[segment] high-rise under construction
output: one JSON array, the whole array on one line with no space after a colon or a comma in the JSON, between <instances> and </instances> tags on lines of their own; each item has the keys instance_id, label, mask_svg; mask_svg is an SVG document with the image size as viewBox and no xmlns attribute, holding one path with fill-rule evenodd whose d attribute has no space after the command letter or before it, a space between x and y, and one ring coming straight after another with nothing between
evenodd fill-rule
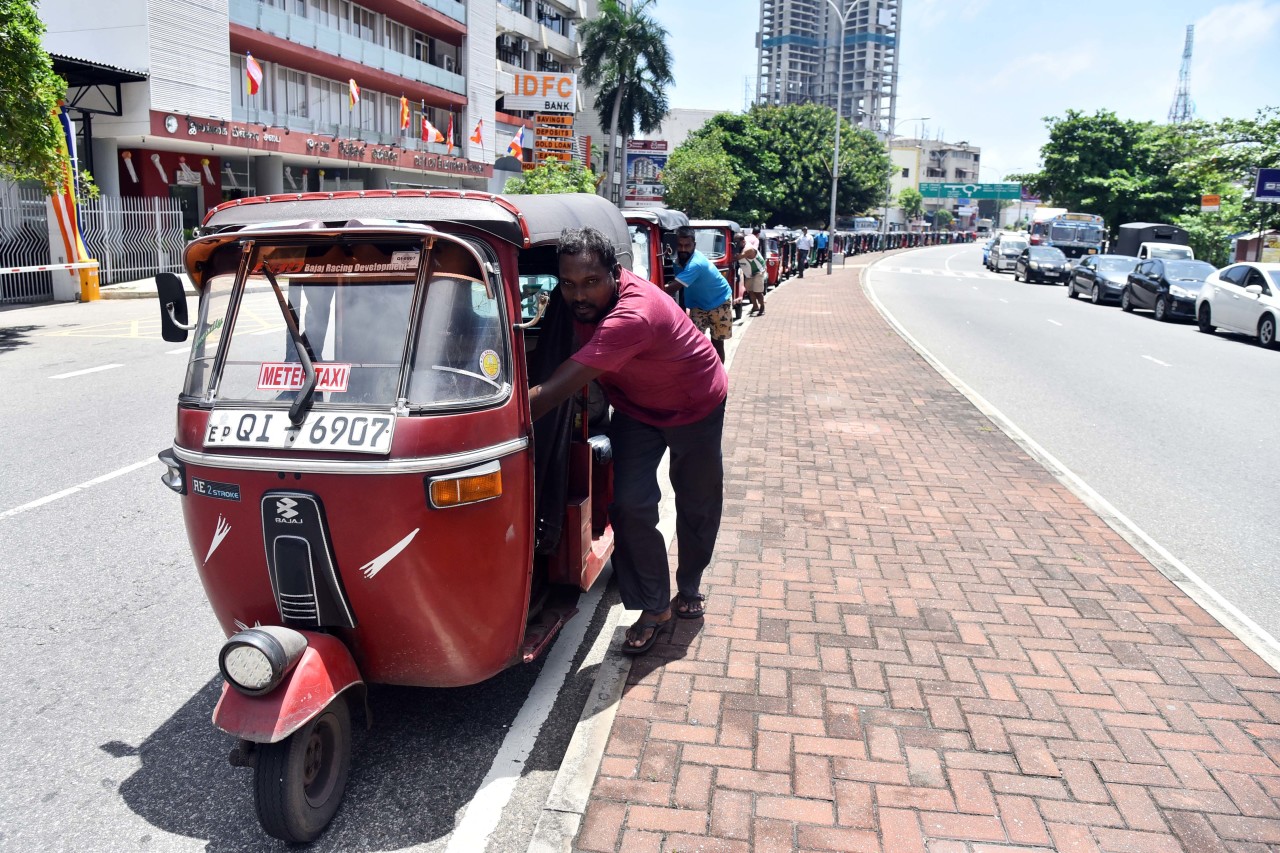
<instances>
[{"instance_id":1,"label":"high-rise under construction","mask_svg":"<svg viewBox=\"0 0 1280 853\"><path fill-rule=\"evenodd\" d=\"M760 28L757 38L759 64L756 99L759 103L779 105L813 102L836 109L838 86L844 87L839 109L849 122L881 132L889 132L896 104L897 70L901 0L760 0ZM840 75L840 48L843 33L843 80Z\"/></svg>"}]
</instances>

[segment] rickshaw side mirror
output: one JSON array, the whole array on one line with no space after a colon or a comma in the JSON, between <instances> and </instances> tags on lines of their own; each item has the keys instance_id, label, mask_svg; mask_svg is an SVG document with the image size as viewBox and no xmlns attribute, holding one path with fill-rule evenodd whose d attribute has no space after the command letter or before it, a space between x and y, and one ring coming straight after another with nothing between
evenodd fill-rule
<instances>
[{"instance_id":1,"label":"rickshaw side mirror","mask_svg":"<svg viewBox=\"0 0 1280 853\"><path fill-rule=\"evenodd\" d=\"M178 276L172 273L160 273L155 276L161 311L162 339L168 342L182 342L187 340L187 332L195 326L188 323L188 316L185 291L182 283Z\"/></svg>"}]
</instances>

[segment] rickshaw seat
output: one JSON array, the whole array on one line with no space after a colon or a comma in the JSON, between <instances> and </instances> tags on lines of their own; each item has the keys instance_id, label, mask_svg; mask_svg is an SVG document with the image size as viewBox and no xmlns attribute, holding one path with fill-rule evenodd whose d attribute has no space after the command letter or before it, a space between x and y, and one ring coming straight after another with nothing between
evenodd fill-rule
<instances>
[{"instance_id":1,"label":"rickshaw seat","mask_svg":"<svg viewBox=\"0 0 1280 853\"><path fill-rule=\"evenodd\" d=\"M608 437L604 435L593 435L588 438L588 443L591 448L593 463L603 465L611 463L612 459L612 450L610 441Z\"/></svg>"}]
</instances>

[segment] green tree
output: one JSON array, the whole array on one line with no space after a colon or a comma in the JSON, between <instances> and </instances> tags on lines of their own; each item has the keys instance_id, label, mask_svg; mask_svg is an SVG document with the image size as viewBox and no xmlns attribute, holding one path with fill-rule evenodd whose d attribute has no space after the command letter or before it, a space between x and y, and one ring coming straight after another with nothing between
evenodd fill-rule
<instances>
[{"instance_id":1,"label":"green tree","mask_svg":"<svg viewBox=\"0 0 1280 853\"><path fill-rule=\"evenodd\" d=\"M835 123L835 111L812 103L783 106L755 106L745 114L718 114L690 137L716 137L733 162L741 182L726 214L741 222L775 221L794 226L824 226L830 216L830 189ZM869 131L857 129L842 120L840 166L837 209L841 214L856 214L878 207L884 198L890 166L883 144Z\"/></svg>"},{"instance_id":2,"label":"green tree","mask_svg":"<svg viewBox=\"0 0 1280 853\"><path fill-rule=\"evenodd\" d=\"M633 136L638 126L642 132L656 131L668 111L667 89L674 81L671 56L667 42L667 31L648 14L647 9L655 0L638 0L628 9L618 0L601 0L597 17L582 24L578 31L581 44L582 84L596 88L598 93L594 103L602 126L609 128L609 140L605 174L618 169L612 158L618 147L619 134Z\"/></svg>"},{"instance_id":3,"label":"green tree","mask_svg":"<svg viewBox=\"0 0 1280 853\"><path fill-rule=\"evenodd\" d=\"M555 160L548 160L519 177L507 178L503 192L508 194L594 193L597 182L595 175L576 160L568 163Z\"/></svg>"},{"instance_id":4,"label":"green tree","mask_svg":"<svg viewBox=\"0 0 1280 853\"><path fill-rule=\"evenodd\" d=\"M1091 116L1069 109L1063 117L1046 118L1050 140L1041 148L1042 166L1038 173L1012 176L1056 206L1102 215L1113 234L1117 225L1132 221L1170 222L1184 212L1193 201L1198 205L1203 177L1185 167L1209 141L1211 127L1201 122L1178 125L1165 125L1122 119L1112 112L1101 109Z\"/></svg>"},{"instance_id":5,"label":"green tree","mask_svg":"<svg viewBox=\"0 0 1280 853\"><path fill-rule=\"evenodd\" d=\"M950 211L944 208L940 208L933 212L933 217L932 221L935 228L945 229L951 225L954 221L954 216Z\"/></svg>"},{"instance_id":6,"label":"green tree","mask_svg":"<svg viewBox=\"0 0 1280 853\"><path fill-rule=\"evenodd\" d=\"M732 160L715 137L702 136L688 140L672 152L663 171L662 179L665 189L665 201L668 206L686 212L691 218L704 219L722 216L731 203L740 183Z\"/></svg>"},{"instance_id":7,"label":"green tree","mask_svg":"<svg viewBox=\"0 0 1280 853\"><path fill-rule=\"evenodd\" d=\"M923 212L924 200L922 195L916 187L905 187L900 192L898 201L899 207L903 210L904 216L908 222L919 218Z\"/></svg>"},{"instance_id":8,"label":"green tree","mask_svg":"<svg viewBox=\"0 0 1280 853\"><path fill-rule=\"evenodd\" d=\"M65 162L60 153L58 138L62 131L54 117L59 102L65 95L67 83L53 71L50 59L40 44L45 29L30 0L0 0L0 122L0 175L11 180L38 180L51 190L62 183Z\"/></svg>"}]
</instances>

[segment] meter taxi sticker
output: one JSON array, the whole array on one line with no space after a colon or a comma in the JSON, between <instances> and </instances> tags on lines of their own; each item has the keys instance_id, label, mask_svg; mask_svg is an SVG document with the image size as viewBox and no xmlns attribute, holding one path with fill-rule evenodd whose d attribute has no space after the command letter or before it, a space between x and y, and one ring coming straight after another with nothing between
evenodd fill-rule
<instances>
[{"instance_id":1,"label":"meter taxi sticker","mask_svg":"<svg viewBox=\"0 0 1280 853\"><path fill-rule=\"evenodd\" d=\"M489 379L496 379L501 370L501 364L499 354L495 351L491 349L482 352L480 356L479 363L482 373Z\"/></svg>"},{"instance_id":2,"label":"meter taxi sticker","mask_svg":"<svg viewBox=\"0 0 1280 853\"><path fill-rule=\"evenodd\" d=\"M305 373L301 364L293 362L286 363L262 363L260 367L257 388L266 391L295 391L305 387ZM315 363L314 368L317 375L316 392L346 392L351 371L351 364Z\"/></svg>"}]
</instances>

